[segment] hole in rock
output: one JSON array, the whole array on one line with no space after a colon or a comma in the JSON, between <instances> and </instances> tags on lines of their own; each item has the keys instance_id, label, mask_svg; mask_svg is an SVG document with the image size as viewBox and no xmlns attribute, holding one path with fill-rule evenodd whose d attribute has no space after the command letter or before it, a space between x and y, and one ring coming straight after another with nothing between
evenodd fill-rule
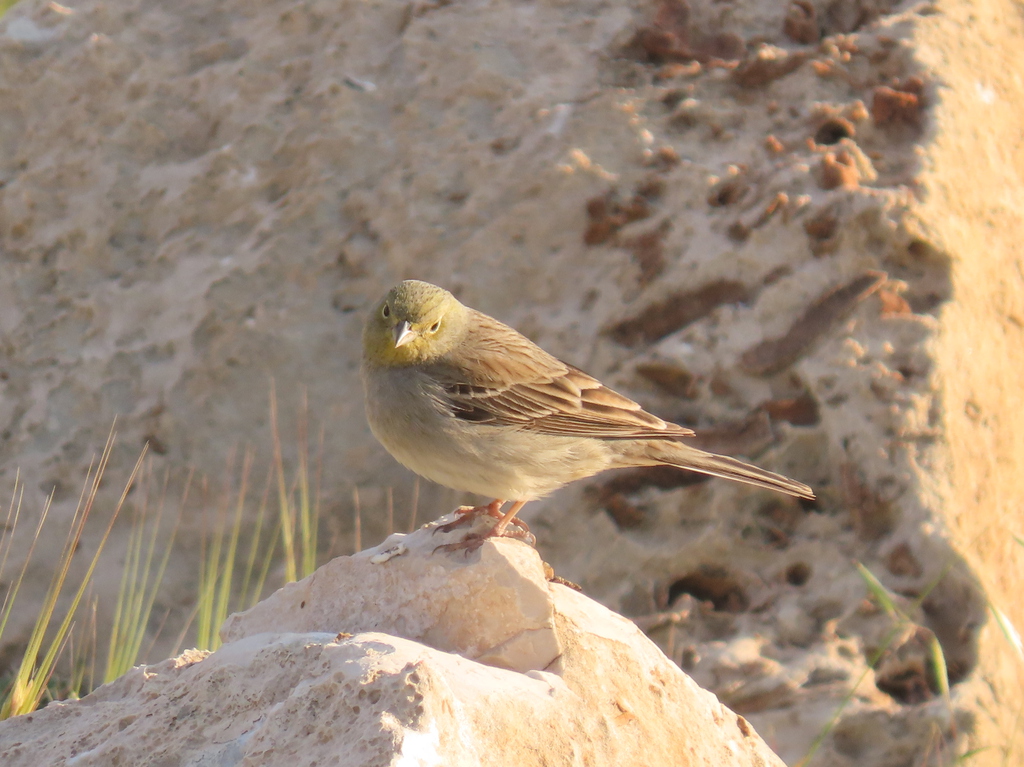
<instances>
[{"instance_id":1,"label":"hole in rock","mask_svg":"<svg viewBox=\"0 0 1024 767\"><path fill-rule=\"evenodd\" d=\"M770 400L765 402L761 406L774 421L784 421L797 426L813 426L820 423L820 413L817 401L811 393L805 391L797 396Z\"/></svg>"},{"instance_id":2,"label":"hole in rock","mask_svg":"<svg viewBox=\"0 0 1024 767\"><path fill-rule=\"evenodd\" d=\"M824 145L832 145L836 144L844 138L852 138L855 134L855 129L852 123L843 118L838 117L834 117L825 121L818 129L815 134L814 139L817 144Z\"/></svg>"},{"instance_id":3,"label":"hole in rock","mask_svg":"<svg viewBox=\"0 0 1024 767\"><path fill-rule=\"evenodd\" d=\"M806 584L810 577L812 572L811 567L805 563L800 562L789 565L786 569L785 574L785 578L788 583L795 586L802 586Z\"/></svg>"},{"instance_id":4,"label":"hole in rock","mask_svg":"<svg viewBox=\"0 0 1024 767\"><path fill-rule=\"evenodd\" d=\"M935 693L931 665L918 658L913 658L876 676L876 686L882 691L901 703L910 705L924 702L934 697Z\"/></svg>"},{"instance_id":5,"label":"hole in rock","mask_svg":"<svg viewBox=\"0 0 1024 767\"><path fill-rule=\"evenodd\" d=\"M682 594L689 594L698 600L704 602L711 602L715 610L734 613L743 612L749 607L749 599L736 576L723 567L710 565L705 565L675 580L668 589L668 604L673 604Z\"/></svg>"},{"instance_id":6,"label":"hole in rock","mask_svg":"<svg viewBox=\"0 0 1024 767\"><path fill-rule=\"evenodd\" d=\"M927 625L934 633L942 649L950 684L956 684L965 679L977 665L979 635L988 615L987 599L980 587L969 572L953 570L946 574L930 592L922 605Z\"/></svg>"}]
</instances>

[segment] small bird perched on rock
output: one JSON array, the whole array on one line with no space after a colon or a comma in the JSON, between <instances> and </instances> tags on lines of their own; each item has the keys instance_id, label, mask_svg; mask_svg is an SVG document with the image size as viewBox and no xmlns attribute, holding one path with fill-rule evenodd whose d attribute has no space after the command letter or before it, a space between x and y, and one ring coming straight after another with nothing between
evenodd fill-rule
<instances>
[{"instance_id":1,"label":"small bird perched on rock","mask_svg":"<svg viewBox=\"0 0 1024 767\"><path fill-rule=\"evenodd\" d=\"M512 328L459 302L450 292L427 282L407 280L392 288L370 315L364 329L362 371L367 417L373 434L400 463L423 477L444 486L493 498L493 503L473 508L500 520L484 537L501 536L525 503L542 497L566 484L614 468L667 465L760 486L807 499L815 498L810 486L731 458L702 451L681 442L695 432L654 416L584 372L552 356ZM512 505L502 514L501 507L511 500Z\"/></svg>"}]
</instances>

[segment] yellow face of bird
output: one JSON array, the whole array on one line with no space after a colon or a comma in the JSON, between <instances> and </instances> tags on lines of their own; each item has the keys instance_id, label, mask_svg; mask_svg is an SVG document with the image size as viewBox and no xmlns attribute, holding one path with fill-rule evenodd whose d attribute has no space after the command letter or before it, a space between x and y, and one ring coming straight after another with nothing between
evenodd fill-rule
<instances>
[{"instance_id":1,"label":"yellow face of bird","mask_svg":"<svg viewBox=\"0 0 1024 767\"><path fill-rule=\"evenodd\" d=\"M461 336L466 326L466 308L448 291L426 282L407 280L392 288L368 318L363 335L364 357L369 363L385 366L399 366L426 362L439 357L451 349Z\"/></svg>"}]
</instances>

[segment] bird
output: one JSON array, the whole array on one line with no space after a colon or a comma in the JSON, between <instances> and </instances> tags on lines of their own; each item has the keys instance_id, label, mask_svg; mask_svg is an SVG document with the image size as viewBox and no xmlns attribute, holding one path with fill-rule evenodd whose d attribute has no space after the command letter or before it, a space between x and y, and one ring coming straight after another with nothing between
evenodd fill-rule
<instances>
[{"instance_id":1,"label":"bird","mask_svg":"<svg viewBox=\"0 0 1024 767\"><path fill-rule=\"evenodd\" d=\"M373 309L364 325L361 370L367 419L373 435L398 462L422 477L446 487L495 499L486 505L459 508L459 513L487 514L499 520L477 540L500 536L523 537L511 525L530 531L516 516L526 503L543 497L565 485L609 469L665 465L742 482L806 499L816 497L809 485L729 457L706 452L684 443L694 431L656 416L578 368L551 355L509 325L461 303L451 292L428 282L408 279L392 287Z\"/></svg>"}]
</instances>

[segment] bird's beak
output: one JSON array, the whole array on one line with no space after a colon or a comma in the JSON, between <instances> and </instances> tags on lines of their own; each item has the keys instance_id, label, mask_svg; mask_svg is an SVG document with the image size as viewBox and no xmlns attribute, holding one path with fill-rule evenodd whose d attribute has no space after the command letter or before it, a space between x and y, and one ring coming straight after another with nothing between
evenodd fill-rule
<instances>
[{"instance_id":1,"label":"bird's beak","mask_svg":"<svg viewBox=\"0 0 1024 767\"><path fill-rule=\"evenodd\" d=\"M396 349L413 340L416 334L411 328L409 322L403 320L393 328L393 333Z\"/></svg>"}]
</instances>

